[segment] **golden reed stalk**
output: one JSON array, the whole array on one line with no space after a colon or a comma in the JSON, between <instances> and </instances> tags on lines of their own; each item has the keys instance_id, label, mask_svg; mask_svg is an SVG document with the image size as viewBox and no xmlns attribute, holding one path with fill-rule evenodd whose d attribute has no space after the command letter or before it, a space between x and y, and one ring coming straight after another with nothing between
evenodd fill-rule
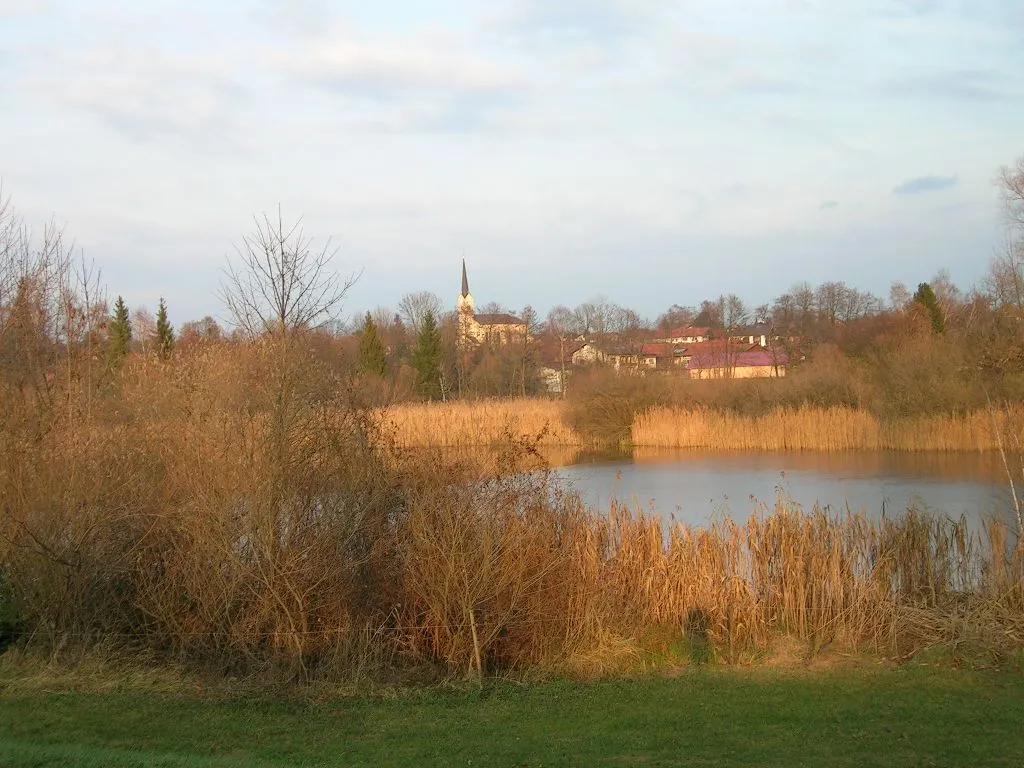
<instances>
[{"instance_id":1,"label":"golden reed stalk","mask_svg":"<svg viewBox=\"0 0 1024 768\"><path fill-rule=\"evenodd\" d=\"M995 412L979 411L968 414L945 414L883 422L867 411L841 407L824 408L803 406L796 408L777 408L759 416L745 416L704 407L684 409L673 407L656 408L638 415L631 429L633 446L649 448L699 448L717 450L779 451L786 450L819 451L874 450L933 451L997 451L997 432L1015 434L1015 426L1024 423L1024 408L1017 406ZM539 445L546 447L578 447L586 442L564 422L565 405L559 401L540 399L519 399L400 404L389 408L384 417L398 446L461 448L493 445L513 435L542 435Z\"/></svg>"},{"instance_id":2,"label":"golden reed stalk","mask_svg":"<svg viewBox=\"0 0 1024 768\"><path fill-rule=\"evenodd\" d=\"M639 447L664 448L698 448L732 450L770 450L842 451L849 450L962 451L985 451L997 449L997 433L1020 423L1024 410L1018 407L996 412L979 411L969 414L945 414L883 422L866 411L840 407L822 408L804 406L797 408L777 408L761 416L745 416L704 408L656 408L638 416L632 427L632 443Z\"/></svg>"},{"instance_id":3,"label":"golden reed stalk","mask_svg":"<svg viewBox=\"0 0 1024 768\"><path fill-rule=\"evenodd\" d=\"M514 436L541 436L540 446L574 446L582 444L579 438L563 421L563 404L557 401L538 399L460 401L445 403L409 403L393 406L385 414L384 421L399 447L431 447L458 448L491 445L506 440L510 434Z\"/></svg>"}]
</instances>

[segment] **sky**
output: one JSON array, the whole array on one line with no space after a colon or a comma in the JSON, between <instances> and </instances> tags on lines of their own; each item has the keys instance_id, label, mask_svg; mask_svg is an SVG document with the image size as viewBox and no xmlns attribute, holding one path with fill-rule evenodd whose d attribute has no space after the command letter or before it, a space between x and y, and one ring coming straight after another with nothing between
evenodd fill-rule
<instances>
[{"instance_id":1,"label":"sky","mask_svg":"<svg viewBox=\"0 0 1024 768\"><path fill-rule=\"evenodd\" d=\"M476 302L546 310L603 295L652 319L668 307L734 292L755 307L801 281L839 280L885 297L893 280L915 286L945 267L961 288L978 283L1005 234L996 180L1000 169L1024 153L1024 4L1018 0L366 0L145 0L0 0L0 177L5 195L36 232L50 219L63 226L78 255L98 265L110 296L123 295L133 309L166 298L173 323L225 312L217 296L225 265L258 215L279 210L322 246L330 244L340 274L362 273L347 296L346 313L396 305L403 294L429 289L454 305L464 257Z\"/></svg>"}]
</instances>

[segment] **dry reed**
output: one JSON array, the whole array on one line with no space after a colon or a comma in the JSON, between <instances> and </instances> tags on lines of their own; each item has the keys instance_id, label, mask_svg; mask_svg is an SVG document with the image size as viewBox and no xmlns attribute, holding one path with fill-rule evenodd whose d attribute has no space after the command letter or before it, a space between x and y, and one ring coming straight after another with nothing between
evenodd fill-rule
<instances>
[{"instance_id":1,"label":"dry reed","mask_svg":"<svg viewBox=\"0 0 1024 768\"><path fill-rule=\"evenodd\" d=\"M945 414L888 421L882 421L867 411L843 407L821 408L803 406L796 408L776 408L763 415L747 416L705 408L656 408L639 415L632 428L632 441L635 446L658 448L700 448L730 450L798 450L821 451L872 450L929 451L988 451L997 449L997 430L1004 431L1021 422L1024 408L1019 407L997 412L980 411L968 414Z\"/></svg>"},{"instance_id":2,"label":"dry reed","mask_svg":"<svg viewBox=\"0 0 1024 768\"><path fill-rule=\"evenodd\" d=\"M402 447L436 447L455 448L487 446L507 440L508 436L541 436L539 444L543 446L575 446L580 444L579 437L563 423L563 405L560 401L539 399L456 401L444 403L409 403L393 406L386 412L385 421L392 431L397 444Z\"/></svg>"},{"instance_id":3,"label":"dry reed","mask_svg":"<svg viewBox=\"0 0 1024 768\"><path fill-rule=\"evenodd\" d=\"M543 472L520 472L532 443L515 437L551 426L560 405L535 402L533 423L511 420L524 403L460 405L417 411L412 424L442 423L440 439L429 431L406 433L406 443L452 445L486 433L501 471L449 456L447 449L393 450L377 413L350 402L299 352L256 346L231 347L169 364L146 361L128 365L83 405L81 389L62 393L59 406L34 417L45 429L26 430L27 418L0 428L5 460L0 466L0 577L16 608L12 635L25 645L142 650L154 658L305 679L316 673L355 674L358 669L429 665L472 674L556 668L597 675L648 662L644 639L654 631L706 641L708 656L735 663L754 658L784 638L794 638L811 654L825 645L900 659L936 644L990 663L1024 645L1024 551L1001 522L991 521L984 538L971 537L963 522L931 521L912 514L892 522L802 512L785 501L746 522L721 521L707 528L671 527L621 506L598 518ZM459 428L444 433L444 414L463 413ZM807 418L809 434L824 423Z\"/></svg>"}]
</instances>

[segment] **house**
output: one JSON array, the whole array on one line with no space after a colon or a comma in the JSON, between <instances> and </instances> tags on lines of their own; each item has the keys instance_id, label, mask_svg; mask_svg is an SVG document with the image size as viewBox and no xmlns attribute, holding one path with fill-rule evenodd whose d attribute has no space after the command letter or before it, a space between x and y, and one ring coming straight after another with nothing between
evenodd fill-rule
<instances>
[{"instance_id":1,"label":"house","mask_svg":"<svg viewBox=\"0 0 1024 768\"><path fill-rule=\"evenodd\" d=\"M634 370L638 371L667 370L675 366L675 345L667 343L649 342L610 348L604 355L605 360L616 370Z\"/></svg>"},{"instance_id":2,"label":"house","mask_svg":"<svg viewBox=\"0 0 1024 768\"><path fill-rule=\"evenodd\" d=\"M785 376L788 359L784 351L761 349L756 344L751 348L740 350L714 350L690 355L685 364L690 378L703 379L781 378Z\"/></svg>"},{"instance_id":3,"label":"house","mask_svg":"<svg viewBox=\"0 0 1024 768\"><path fill-rule=\"evenodd\" d=\"M562 394L565 388L561 369L547 365L541 365L537 371L537 375L538 381L544 391L553 394Z\"/></svg>"},{"instance_id":4,"label":"house","mask_svg":"<svg viewBox=\"0 0 1024 768\"><path fill-rule=\"evenodd\" d=\"M698 343L708 341L711 337L711 329L708 327L686 326L668 330L662 337L654 339L655 342L679 345Z\"/></svg>"},{"instance_id":5,"label":"house","mask_svg":"<svg viewBox=\"0 0 1024 768\"><path fill-rule=\"evenodd\" d=\"M767 348L774 337L772 329L767 323L760 322L751 325L735 329L729 336L730 341L751 345L755 345L761 348Z\"/></svg>"},{"instance_id":6,"label":"house","mask_svg":"<svg viewBox=\"0 0 1024 768\"><path fill-rule=\"evenodd\" d=\"M469 290L465 260L462 262L462 283L456 306L458 315L459 343L461 349L485 343L496 344L505 344L522 340L528 336L528 328L521 318L505 313L474 313L474 300Z\"/></svg>"},{"instance_id":7,"label":"house","mask_svg":"<svg viewBox=\"0 0 1024 768\"><path fill-rule=\"evenodd\" d=\"M581 343L574 343L571 354L567 353L567 359L571 360L572 365L577 366L586 366L606 362L606 354L597 346L591 342L584 341Z\"/></svg>"}]
</instances>

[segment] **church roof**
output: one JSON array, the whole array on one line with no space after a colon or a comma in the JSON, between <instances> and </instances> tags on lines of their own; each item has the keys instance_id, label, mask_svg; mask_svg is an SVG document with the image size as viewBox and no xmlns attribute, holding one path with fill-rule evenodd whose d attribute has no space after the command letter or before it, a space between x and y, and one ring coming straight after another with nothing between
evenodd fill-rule
<instances>
[{"instance_id":1,"label":"church roof","mask_svg":"<svg viewBox=\"0 0 1024 768\"><path fill-rule=\"evenodd\" d=\"M481 325L524 325L523 321L519 318L513 315L505 313L483 313L474 315L474 320Z\"/></svg>"},{"instance_id":2,"label":"church roof","mask_svg":"<svg viewBox=\"0 0 1024 768\"><path fill-rule=\"evenodd\" d=\"M462 273L461 296L465 297L469 295L469 288L466 267L465 259L463 259L462 264Z\"/></svg>"}]
</instances>

